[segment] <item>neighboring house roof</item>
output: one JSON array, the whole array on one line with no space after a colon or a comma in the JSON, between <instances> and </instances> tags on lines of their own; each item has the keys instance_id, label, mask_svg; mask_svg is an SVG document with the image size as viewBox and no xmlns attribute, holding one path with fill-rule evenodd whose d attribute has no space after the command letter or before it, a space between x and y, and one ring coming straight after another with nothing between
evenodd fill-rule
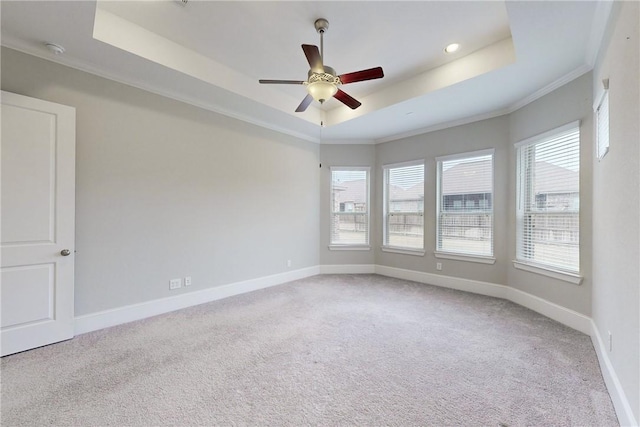
<instances>
[{"instance_id":1,"label":"neighboring house roof","mask_svg":"<svg viewBox=\"0 0 640 427\"><path fill-rule=\"evenodd\" d=\"M338 202L343 203L347 202L364 203L366 199L366 193L365 180L354 180L352 181L346 181L334 184L334 188L339 191L336 197ZM391 187L391 196L392 200L400 201L405 200L422 200L424 197L424 186L422 182L407 189L393 185Z\"/></svg>"},{"instance_id":2,"label":"neighboring house roof","mask_svg":"<svg viewBox=\"0 0 640 427\"><path fill-rule=\"evenodd\" d=\"M347 181L341 182L338 184L334 184L334 188L338 191L336 198L338 202L343 203L347 202L360 203L364 203L366 200L366 180L361 179L359 180Z\"/></svg>"},{"instance_id":3,"label":"neighboring house roof","mask_svg":"<svg viewBox=\"0 0 640 427\"><path fill-rule=\"evenodd\" d=\"M463 163L454 166L443 172L443 194L446 195L487 193L491 191L492 175L490 167L490 159L473 162ZM572 193L579 191L579 172L565 168L543 161L537 161L536 166L536 173L535 194Z\"/></svg>"},{"instance_id":4,"label":"neighboring house roof","mask_svg":"<svg viewBox=\"0 0 640 427\"><path fill-rule=\"evenodd\" d=\"M424 182L419 183L406 189L398 186L392 185L390 187L390 199L395 201L416 200L424 200Z\"/></svg>"},{"instance_id":5,"label":"neighboring house roof","mask_svg":"<svg viewBox=\"0 0 640 427\"><path fill-rule=\"evenodd\" d=\"M577 193L579 190L579 172L551 164L547 162L536 162L536 179L535 194L572 193Z\"/></svg>"},{"instance_id":6,"label":"neighboring house roof","mask_svg":"<svg viewBox=\"0 0 640 427\"><path fill-rule=\"evenodd\" d=\"M443 172L443 188L442 190L444 195L468 194L479 194L491 192L492 184L491 160L487 159L471 162L461 163L449 168Z\"/></svg>"},{"instance_id":7,"label":"neighboring house roof","mask_svg":"<svg viewBox=\"0 0 640 427\"><path fill-rule=\"evenodd\" d=\"M443 195L470 194L479 194L491 192L492 175L488 159L475 162L461 163L450 168L443 172L444 180ZM572 193L579 191L579 173L544 161L538 161L536 165L537 176L535 194ZM338 202L345 202L364 203L366 199L365 188L365 180L344 181L336 186L339 191ZM393 185L390 188L392 200L420 200L424 198L424 186L422 182L407 189Z\"/></svg>"}]
</instances>

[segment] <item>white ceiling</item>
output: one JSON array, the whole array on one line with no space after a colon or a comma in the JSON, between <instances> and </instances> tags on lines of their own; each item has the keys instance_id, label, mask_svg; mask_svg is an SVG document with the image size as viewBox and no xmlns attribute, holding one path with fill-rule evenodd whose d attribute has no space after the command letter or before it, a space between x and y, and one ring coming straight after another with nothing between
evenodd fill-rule
<instances>
[{"instance_id":1,"label":"white ceiling","mask_svg":"<svg viewBox=\"0 0 640 427\"><path fill-rule=\"evenodd\" d=\"M422 1L393 2L371 1L190 1L184 6L176 1L1 1L1 41L6 46L283 132L318 142L374 143L509 112L592 68L612 2L578 1ZM334 99L321 106L316 102L304 113L293 112L306 93L303 86L259 85L258 78L305 80L308 67L300 44L320 44L312 23L321 16L329 20L330 27L324 38L325 61L340 74L382 65L385 72L383 79L345 85L341 88L364 104L354 112ZM66 54L56 56L45 50L44 41L64 45ZM457 41L463 47L454 55L443 54L444 45Z\"/></svg>"}]
</instances>

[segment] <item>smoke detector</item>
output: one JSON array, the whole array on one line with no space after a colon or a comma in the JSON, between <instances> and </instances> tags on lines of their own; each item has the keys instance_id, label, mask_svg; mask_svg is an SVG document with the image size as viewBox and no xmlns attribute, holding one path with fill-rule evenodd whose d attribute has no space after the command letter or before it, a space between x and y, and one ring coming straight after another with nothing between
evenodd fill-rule
<instances>
[{"instance_id":1,"label":"smoke detector","mask_svg":"<svg viewBox=\"0 0 640 427\"><path fill-rule=\"evenodd\" d=\"M52 53L56 55L59 55L64 53L65 52L65 48L57 44L46 42L48 43L45 43L46 48Z\"/></svg>"}]
</instances>

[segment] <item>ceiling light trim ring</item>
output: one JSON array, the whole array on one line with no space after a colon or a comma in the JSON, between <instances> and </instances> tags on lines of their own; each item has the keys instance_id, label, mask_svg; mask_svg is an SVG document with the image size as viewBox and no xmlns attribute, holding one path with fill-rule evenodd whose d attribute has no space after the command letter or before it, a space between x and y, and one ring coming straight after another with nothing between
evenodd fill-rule
<instances>
[{"instance_id":1,"label":"ceiling light trim ring","mask_svg":"<svg viewBox=\"0 0 640 427\"><path fill-rule=\"evenodd\" d=\"M444 52L448 54L450 54L454 53L459 50L459 48L462 46L458 43L451 43L444 48Z\"/></svg>"}]
</instances>

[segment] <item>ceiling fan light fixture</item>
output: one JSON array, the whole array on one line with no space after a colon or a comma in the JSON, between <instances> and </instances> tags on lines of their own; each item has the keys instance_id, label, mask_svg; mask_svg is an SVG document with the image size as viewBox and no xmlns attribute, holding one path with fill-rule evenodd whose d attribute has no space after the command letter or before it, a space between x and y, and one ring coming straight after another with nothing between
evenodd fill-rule
<instances>
[{"instance_id":1,"label":"ceiling fan light fixture","mask_svg":"<svg viewBox=\"0 0 640 427\"><path fill-rule=\"evenodd\" d=\"M331 98L335 95L338 89L335 84L327 81L317 80L319 81L312 82L307 85L307 90L310 95L318 102L322 103Z\"/></svg>"},{"instance_id":2,"label":"ceiling fan light fixture","mask_svg":"<svg viewBox=\"0 0 640 427\"><path fill-rule=\"evenodd\" d=\"M345 74L337 75L334 69L323 62L323 35L328 28L329 22L325 19L321 18L315 21L315 27L320 36L320 50L316 45L301 44L302 49L310 66L307 81L291 80L259 80L259 84L287 84L304 85L308 93L297 108L295 112L304 112L314 100L323 103L329 99L334 98L353 110L363 104L338 88L342 85L369 80L378 79L384 77L382 67L377 67Z\"/></svg>"},{"instance_id":3,"label":"ceiling fan light fixture","mask_svg":"<svg viewBox=\"0 0 640 427\"><path fill-rule=\"evenodd\" d=\"M444 52L450 54L455 52L460 48L460 44L456 43L453 43L448 45L444 48Z\"/></svg>"}]
</instances>

